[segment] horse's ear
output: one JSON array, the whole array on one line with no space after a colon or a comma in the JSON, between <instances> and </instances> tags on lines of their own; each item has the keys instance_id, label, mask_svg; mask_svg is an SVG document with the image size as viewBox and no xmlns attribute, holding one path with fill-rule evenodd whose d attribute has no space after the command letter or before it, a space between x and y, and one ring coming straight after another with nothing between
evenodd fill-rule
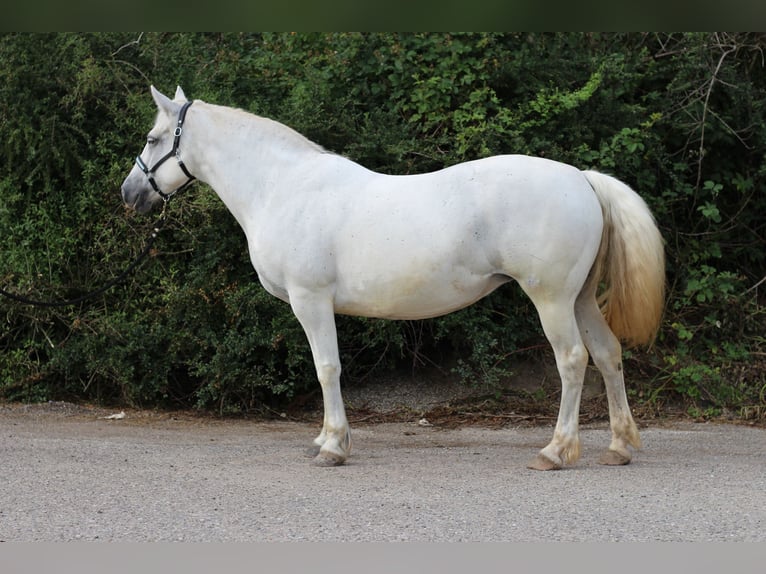
<instances>
[{"instance_id":1,"label":"horse's ear","mask_svg":"<svg viewBox=\"0 0 766 574\"><path fill-rule=\"evenodd\" d=\"M169 115L175 115L178 111L179 105L171 100L166 96L160 92L152 85L150 88L152 96L160 111L163 111Z\"/></svg>"},{"instance_id":2,"label":"horse's ear","mask_svg":"<svg viewBox=\"0 0 766 574\"><path fill-rule=\"evenodd\" d=\"M184 102L188 101L181 87L177 85L176 92L174 98L175 101L182 101Z\"/></svg>"}]
</instances>

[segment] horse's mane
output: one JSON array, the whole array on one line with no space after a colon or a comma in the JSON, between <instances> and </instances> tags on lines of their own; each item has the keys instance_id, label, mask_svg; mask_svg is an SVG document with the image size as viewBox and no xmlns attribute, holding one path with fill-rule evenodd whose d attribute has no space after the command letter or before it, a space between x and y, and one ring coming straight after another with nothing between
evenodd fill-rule
<instances>
[{"instance_id":1,"label":"horse's mane","mask_svg":"<svg viewBox=\"0 0 766 574\"><path fill-rule=\"evenodd\" d=\"M244 109L213 104L198 100L201 103L224 115L240 115L249 121L259 122L275 132L279 133L282 138L291 142L298 146L303 146L309 149L322 153L331 153L320 145L312 141L292 128L275 120L255 114Z\"/></svg>"}]
</instances>

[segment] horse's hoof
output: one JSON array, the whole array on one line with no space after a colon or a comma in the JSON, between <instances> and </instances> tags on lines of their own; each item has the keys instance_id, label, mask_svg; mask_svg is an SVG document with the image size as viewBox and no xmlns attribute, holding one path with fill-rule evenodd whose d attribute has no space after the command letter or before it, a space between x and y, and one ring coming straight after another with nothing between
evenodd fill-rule
<instances>
[{"instance_id":1,"label":"horse's hoof","mask_svg":"<svg viewBox=\"0 0 766 574\"><path fill-rule=\"evenodd\" d=\"M607 450L602 453L599 459L599 464L611 466L615 466L626 465L630 463L631 458L613 450Z\"/></svg>"},{"instance_id":2,"label":"horse's hoof","mask_svg":"<svg viewBox=\"0 0 766 574\"><path fill-rule=\"evenodd\" d=\"M325 453L321 452L315 456L312 462L313 466L324 467L335 467L343 465L345 461L345 458L339 455L331 453Z\"/></svg>"},{"instance_id":3,"label":"horse's hoof","mask_svg":"<svg viewBox=\"0 0 766 574\"><path fill-rule=\"evenodd\" d=\"M318 445L313 445L311 446L305 450L305 455L310 458L313 458L319 455L321 447Z\"/></svg>"},{"instance_id":4,"label":"horse's hoof","mask_svg":"<svg viewBox=\"0 0 766 574\"><path fill-rule=\"evenodd\" d=\"M527 464L527 468L529 469L541 471L558 470L562 468L562 464L553 462L542 454L538 454L534 459Z\"/></svg>"}]
</instances>

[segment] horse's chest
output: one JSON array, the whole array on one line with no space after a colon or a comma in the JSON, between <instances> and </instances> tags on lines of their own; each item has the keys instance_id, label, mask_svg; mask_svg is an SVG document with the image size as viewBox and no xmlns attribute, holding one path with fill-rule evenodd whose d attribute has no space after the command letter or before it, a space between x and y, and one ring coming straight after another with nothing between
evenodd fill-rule
<instances>
[{"instance_id":1,"label":"horse's chest","mask_svg":"<svg viewBox=\"0 0 766 574\"><path fill-rule=\"evenodd\" d=\"M277 298L290 302L285 285L284 274L282 269L267 257L262 256L250 243L250 256L251 262L258 276L259 281L266 291Z\"/></svg>"}]
</instances>

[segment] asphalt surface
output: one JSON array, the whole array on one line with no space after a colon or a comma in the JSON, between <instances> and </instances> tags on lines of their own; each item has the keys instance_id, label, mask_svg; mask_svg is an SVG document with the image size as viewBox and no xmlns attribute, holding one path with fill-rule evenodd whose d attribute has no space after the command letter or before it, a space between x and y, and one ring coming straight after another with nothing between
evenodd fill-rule
<instances>
[{"instance_id":1,"label":"asphalt surface","mask_svg":"<svg viewBox=\"0 0 766 574\"><path fill-rule=\"evenodd\" d=\"M302 453L319 430L315 424L288 422L221 421L181 415L129 412L123 420L107 420L103 411L19 407L0 407L0 541L297 541L766 541L766 429L731 425L680 423L642 427L643 449L635 453L633 463L624 467L602 467L595 462L610 438L605 425L582 429L583 455L579 463L560 471L543 473L527 470L524 465L550 439L552 427L491 429L472 426L451 431L412 423L358 424L352 428L354 449L346 466L316 469Z\"/></svg>"}]
</instances>

